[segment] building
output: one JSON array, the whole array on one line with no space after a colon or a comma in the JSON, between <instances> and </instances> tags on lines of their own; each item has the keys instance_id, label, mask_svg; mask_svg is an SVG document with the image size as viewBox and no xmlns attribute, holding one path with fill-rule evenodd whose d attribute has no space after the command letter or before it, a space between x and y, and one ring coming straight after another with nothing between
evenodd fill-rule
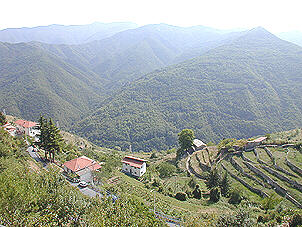
<instances>
[{"instance_id":1,"label":"building","mask_svg":"<svg viewBox=\"0 0 302 227\"><path fill-rule=\"evenodd\" d=\"M71 160L64 163L63 167L65 172L69 173L73 173L79 176L79 177L81 181L92 182L92 171L98 171L101 169L101 165L95 161L85 156L82 156Z\"/></svg>"},{"instance_id":2,"label":"building","mask_svg":"<svg viewBox=\"0 0 302 227\"><path fill-rule=\"evenodd\" d=\"M15 123L17 130L17 131L21 132L21 133L29 136L34 137L39 134L40 134L39 126L38 123L24 120L17 120Z\"/></svg>"},{"instance_id":3,"label":"building","mask_svg":"<svg viewBox=\"0 0 302 227\"><path fill-rule=\"evenodd\" d=\"M246 145L246 149L252 149L256 147L257 146L261 145L263 141L264 141L268 138L266 137L260 137L253 140L249 141L248 141Z\"/></svg>"},{"instance_id":4,"label":"building","mask_svg":"<svg viewBox=\"0 0 302 227\"><path fill-rule=\"evenodd\" d=\"M193 146L195 151L201 150L206 147L206 144L202 141L198 139L194 139L193 142Z\"/></svg>"},{"instance_id":5,"label":"building","mask_svg":"<svg viewBox=\"0 0 302 227\"><path fill-rule=\"evenodd\" d=\"M139 177L143 175L146 171L146 160L145 160L138 158L130 156L126 156L122 161L122 171L126 173L128 173L134 176Z\"/></svg>"}]
</instances>

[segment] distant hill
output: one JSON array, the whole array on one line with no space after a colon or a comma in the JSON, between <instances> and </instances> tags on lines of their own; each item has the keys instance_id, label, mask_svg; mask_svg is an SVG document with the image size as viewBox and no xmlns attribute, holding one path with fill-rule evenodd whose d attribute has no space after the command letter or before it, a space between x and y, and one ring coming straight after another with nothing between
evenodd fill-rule
<instances>
[{"instance_id":1,"label":"distant hill","mask_svg":"<svg viewBox=\"0 0 302 227\"><path fill-rule=\"evenodd\" d=\"M131 145L135 151L142 150L149 151L154 148L163 149L176 144L178 132L184 128L192 128L196 133L196 137L208 142L213 140L217 141L225 137L249 137L274 131L293 128L302 125L302 48L298 46L280 39L262 28L254 28L229 43L211 50L204 55L174 66L155 71L141 78L119 91L113 96L107 99L99 109L78 124L75 129L78 133L99 144L106 146L120 146L124 149Z\"/></svg>"},{"instance_id":2,"label":"distant hill","mask_svg":"<svg viewBox=\"0 0 302 227\"><path fill-rule=\"evenodd\" d=\"M100 79L96 85L96 80L93 72L89 72L84 73L53 55L45 51L30 44L23 43L17 44L0 43L0 109L6 109L7 114L12 114L30 120L38 120L40 113L49 115L59 121L62 126L70 125L75 119L79 119L85 113L97 105L102 93L102 82Z\"/></svg>"},{"instance_id":3,"label":"distant hill","mask_svg":"<svg viewBox=\"0 0 302 227\"><path fill-rule=\"evenodd\" d=\"M296 44L300 46L302 46L302 32L298 31L292 31L290 32L286 32L280 33L279 32L278 37L282 39Z\"/></svg>"},{"instance_id":4,"label":"distant hill","mask_svg":"<svg viewBox=\"0 0 302 227\"><path fill-rule=\"evenodd\" d=\"M102 40L96 41L81 45L58 45L36 44L40 47L56 55L65 61L83 70L90 70L102 77L110 82L106 87L111 90L136 79L142 75L157 69L204 54L206 51L223 44L239 33L229 33L211 28L199 26L185 28L163 24L154 24L124 31Z\"/></svg>"},{"instance_id":5,"label":"distant hill","mask_svg":"<svg viewBox=\"0 0 302 227\"><path fill-rule=\"evenodd\" d=\"M136 28L137 25L129 22L103 23L96 22L91 24L85 25L71 25L67 26L63 25L56 25L42 26L30 28L11 28L5 29L0 31L0 42L7 42L12 43L29 42L34 41L52 44L78 44L90 42L96 40L100 40L111 36L119 32L129 29Z\"/></svg>"},{"instance_id":6,"label":"distant hill","mask_svg":"<svg viewBox=\"0 0 302 227\"><path fill-rule=\"evenodd\" d=\"M111 95L114 91L145 74L157 69L162 68L175 63L179 55L183 61L195 56L203 55L203 51L197 51L193 46L203 47L208 50L218 45L222 45L224 38L231 36L225 32L200 26L185 28L162 24L145 26L120 32L108 38L101 40L79 45L49 44L38 42L20 43L16 44L0 43L0 62L1 66L0 73L0 86L4 88L0 92L0 108L4 108L11 114L28 119L35 120L40 113L46 113L60 121L62 125L69 125L81 116L88 114L97 107L101 106L101 101L106 97ZM207 46L208 41L214 43L212 46ZM193 54L189 54L191 50L195 50ZM188 53L187 57L182 55Z\"/></svg>"}]
</instances>

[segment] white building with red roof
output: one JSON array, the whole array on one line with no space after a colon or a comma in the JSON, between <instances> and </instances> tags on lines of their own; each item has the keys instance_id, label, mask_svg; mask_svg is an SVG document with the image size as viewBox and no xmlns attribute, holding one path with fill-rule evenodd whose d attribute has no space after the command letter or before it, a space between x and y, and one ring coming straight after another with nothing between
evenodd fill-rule
<instances>
[{"instance_id":1,"label":"white building with red roof","mask_svg":"<svg viewBox=\"0 0 302 227\"><path fill-rule=\"evenodd\" d=\"M126 156L122 161L123 166L122 167L122 171L126 173L128 173L134 176L139 177L143 175L146 171L146 160L130 156Z\"/></svg>"},{"instance_id":2,"label":"white building with red roof","mask_svg":"<svg viewBox=\"0 0 302 227\"><path fill-rule=\"evenodd\" d=\"M101 165L95 161L85 156L82 156L71 160L64 163L64 171L68 173L74 173L78 175L82 181L91 182L92 180L92 176L91 172L94 171L98 171L101 169Z\"/></svg>"},{"instance_id":3,"label":"white building with red roof","mask_svg":"<svg viewBox=\"0 0 302 227\"><path fill-rule=\"evenodd\" d=\"M38 134L40 133L40 131L38 127L38 123L30 121L22 120L20 119L15 122L15 124L17 128L17 130L24 134L29 136L34 137Z\"/></svg>"}]
</instances>

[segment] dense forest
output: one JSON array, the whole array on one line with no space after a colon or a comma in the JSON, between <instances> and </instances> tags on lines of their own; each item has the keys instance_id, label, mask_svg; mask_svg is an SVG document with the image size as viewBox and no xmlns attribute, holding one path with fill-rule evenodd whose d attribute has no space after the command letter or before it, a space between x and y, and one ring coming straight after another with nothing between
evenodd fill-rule
<instances>
[{"instance_id":1,"label":"dense forest","mask_svg":"<svg viewBox=\"0 0 302 227\"><path fill-rule=\"evenodd\" d=\"M107 146L120 146L124 149L128 148L130 143L135 151L143 150L164 149L176 144L176 134L184 128L192 128L196 133L196 137L208 142L228 137L242 138L301 126L302 119L301 110L302 99L300 74L302 70L302 48L282 40L273 35L262 28L257 28L246 33L230 43L214 49L201 56L183 63L159 70L142 77L106 100L102 106L90 116L81 121L75 128L80 134L99 144Z\"/></svg>"},{"instance_id":2,"label":"dense forest","mask_svg":"<svg viewBox=\"0 0 302 227\"><path fill-rule=\"evenodd\" d=\"M232 37L238 35L200 26L189 28L184 28L162 24L157 25L149 25L116 33L104 39L77 45L62 45L46 43L33 42L10 44L12 43L0 43L0 109L6 109L6 113L32 120L38 119L40 113L48 115L58 121L61 126L68 127L75 121L101 106L103 99L111 95L113 91L147 73L170 64L197 56L209 49L228 41Z\"/></svg>"}]
</instances>

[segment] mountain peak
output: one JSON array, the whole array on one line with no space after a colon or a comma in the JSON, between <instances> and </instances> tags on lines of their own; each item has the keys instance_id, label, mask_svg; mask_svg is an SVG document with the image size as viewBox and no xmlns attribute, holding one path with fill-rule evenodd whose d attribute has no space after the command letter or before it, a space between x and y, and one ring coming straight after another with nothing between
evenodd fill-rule
<instances>
[{"instance_id":1,"label":"mountain peak","mask_svg":"<svg viewBox=\"0 0 302 227\"><path fill-rule=\"evenodd\" d=\"M262 37L264 36L275 37L277 36L274 35L264 28L260 26L258 27L256 27L250 30L248 30L246 34L250 36L250 35Z\"/></svg>"}]
</instances>

